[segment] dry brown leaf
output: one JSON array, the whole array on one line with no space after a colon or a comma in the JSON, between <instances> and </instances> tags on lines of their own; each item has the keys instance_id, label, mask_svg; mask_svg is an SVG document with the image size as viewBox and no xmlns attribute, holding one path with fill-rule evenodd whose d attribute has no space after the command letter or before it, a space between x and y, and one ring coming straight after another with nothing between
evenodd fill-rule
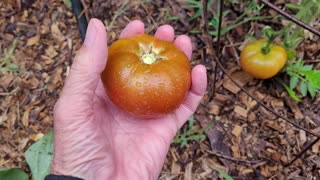
<instances>
[{"instance_id":1,"label":"dry brown leaf","mask_svg":"<svg viewBox=\"0 0 320 180\"><path fill-rule=\"evenodd\" d=\"M243 128L241 126L237 125L235 125L232 131L232 134L237 137L239 137L241 133Z\"/></svg>"},{"instance_id":2,"label":"dry brown leaf","mask_svg":"<svg viewBox=\"0 0 320 180\"><path fill-rule=\"evenodd\" d=\"M61 76L63 68L62 70L61 68L57 70L52 74L50 84L49 82L48 89L49 91L53 91L58 85L59 82L62 82L62 78Z\"/></svg>"},{"instance_id":3,"label":"dry brown leaf","mask_svg":"<svg viewBox=\"0 0 320 180\"><path fill-rule=\"evenodd\" d=\"M303 130L299 130L300 141L301 145L305 145L304 144L307 140L306 132Z\"/></svg>"},{"instance_id":4,"label":"dry brown leaf","mask_svg":"<svg viewBox=\"0 0 320 180\"><path fill-rule=\"evenodd\" d=\"M206 165L214 171L216 171L216 169L219 169L223 171L224 172L228 173L228 168L224 166L223 166L216 162L211 159L207 158L203 158L205 159L202 159L202 163L206 164Z\"/></svg>"},{"instance_id":5,"label":"dry brown leaf","mask_svg":"<svg viewBox=\"0 0 320 180\"><path fill-rule=\"evenodd\" d=\"M58 54L58 53L53 46L49 46L45 51L46 54L49 58L53 58L57 56Z\"/></svg>"},{"instance_id":6,"label":"dry brown leaf","mask_svg":"<svg viewBox=\"0 0 320 180\"><path fill-rule=\"evenodd\" d=\"M27 109L26 107L22 117L22 124L26 127L30 126L29 125L29 115L32 108L33 107L27 107Z\"/></svg>"},{"instance_id":7,"label":"dry brown leaf","mask_svg":"<svg viewBox=\"0 0 320 180\"><path fill-rule=\"evenodd\" d=\"M231 78L235 81L242 87L243 87L250 81L254 79L249 75L246 73L242 71L236 71L236 67L234 70L232 69L229 71ZM237 94L240 90L240 88L227 77L225 77L222 84L224 88L228 90L234 94Z\"/></svg>"},{"instance_id":8,"label":"dry brown leaf","mask_svg":"<svg viewBox=\"0 0 320 180\"><path fill-rule=\"evenodd\" d=\"M27 42L27 46L31 46L39 43L40 39L40 35L36 35L36 36L29 38Z\"/></svg>"},{"instance_id":9,"label":"dry brown leaf","mask_svg":"<svg viewBox=\"0 0 320 180\"><path fill-rule=\"evenodd\" d=\"M29 140L28 138L24 138L18 142L20 143L19 144L18 149L21 151L25 148Z\"/></svg>"},{"instance_id":10,"label":"dry brown leaf","mask_svg":"<svg viewBox=\"0 0 320 180\"><path fill-rule=\"evenodd\" d=\"M51 26L51 32L53 37L59 42L61 42L65 40L65 38L61 32L57 24L55 23L54 22Z\"/></svg>"},{"instance_id":11,"label":"dry brown leaf","mask_svg":"<svg viewBox=\"0 0 320 180\"><path fill-rule=\"evenodd\" d=\"M193 180L192 176L192 172L193 162L191 162L187 164L185 168L184 179L185 180Z\"/></svg>"},{"instance_id":12,"label":"dry brown leaf","mask_svg":"<svg viewBox=\"0 0 320 180\"><path fill-rule=\"evenodd\" d=\"M320 149L320 142L316 143L316 144L312 146L312 152L318 154Z\"/></svg>"},{"instance_id":13,"label":"dry brown leaf","mask_svg":"<svg viewBox=\"0 0 320 180\"><path fill-rule=\"evenodd\" d=\"M221 114L220 113L220 106L216 105L218 104L210 103L208 106L209 110L208 108L208 113L218 116L217 115Z\"/></svg>"},{"instance_id":14,"label":"dry brown leaf","mask_svg":"<svg viewBox=\"0 0 320 180\"><path fill-rule=\"evenodd\" d=\"M242 117L247 118L248 114L248 111L240 106L239 105L235 106L234 111L234 112Z\"/></svg>"},{"instance_id":15,"label":"dry brown leaf","mask_svg":"<svg viewBox=\"0 0 320 180\"><path fill-rule=\"evenodd\" d=\"M43 137L45 135L42 133L36 133L38 134L33 134L29 135L29 139L34 140L32 141L37 141Z\"/></svg>"},{"instance_id":16,"label":"dry brown leaf","mask_svg":"<svg viewBox=\"0 0 320 180\"><path fill-rule=\"evenodd\" d=\"M252 122L256 120L256 114L254 112L250 112L248 116L248 122Z\"/></svg>"},{"instance_id":17,"label":"dry brown leaf","mask_svg":"<svg viewBox=\"0 0 320 180\"><path fill-rule=\"evenodd\" d=\"M271 155L271 158L274 160L279 162L281 158L281 154L277 152L273 152Z\"/></svg>"},{"instance_id":18,"label":"dry brown leaf","mask_svg":"<svg viewBox=\"0 0 320 180\"><path fill-rule=\"evenodd\" d=\"M239 146L237 145L233 145L232 147L231 145L232 155L234 158L241 158L240 151L239 150Z\"/></svg>"}]
</instances>

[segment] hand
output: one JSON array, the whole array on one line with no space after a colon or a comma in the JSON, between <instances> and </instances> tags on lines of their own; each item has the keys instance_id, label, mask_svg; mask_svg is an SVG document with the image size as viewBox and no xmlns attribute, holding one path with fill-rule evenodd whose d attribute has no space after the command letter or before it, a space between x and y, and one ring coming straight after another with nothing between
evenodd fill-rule
<instances>
[{"instance_id":1,"label":"hand","mask_svg":"<svg viewBox=\"0 0 320 180\"><path fill-rule=\"evenodd\" d=\"M107 35L102 22L96 19L92 19L89 24L85 41L82 47L77 54L66 81L59 100L55 105L54 114L54 157L52 165L52 174L73 176L83 178L87 180L112 179L116 180L129 179L133 180L137 179L141 180L146 179L157 179L160 173L170 145L172 140L179 129L195 111L206 90L207 83L205 66L199 65L192 69L192 86L183 104L174 112L164 117L157 119L147 120L135 118L120 110L111 103L104 90L100 77L100 75L104 68L107 60ZM192 48L190 38L184 35L178 36L174 41L174 31L172 27L168 25L163 25L157 29L155 36L162 40L173 41L186 55L190 60L192 52ZM140 21L135 20L128 24L120 34L120 38L128 37L144 33L144 24Z\"/></svg>"}]
</instances>

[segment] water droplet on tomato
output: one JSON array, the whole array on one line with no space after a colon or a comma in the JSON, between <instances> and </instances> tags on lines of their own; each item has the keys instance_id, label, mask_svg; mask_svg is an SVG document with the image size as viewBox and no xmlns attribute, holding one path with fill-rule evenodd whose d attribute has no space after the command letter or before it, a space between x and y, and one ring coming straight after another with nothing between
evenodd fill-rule
<instances>
[{"instance_id":1,"label":"water droplet on tomato","mask_svg":"<svg viewBox=\"0 0 320 180\"><path fill-rule=\"evenodd\" d=\"M140 82L136 82L136 86L139 87L143 86L142 85Z\"/></svg>"},{"instance_id":2,"label":"water droplet on tomato","mask_svg":"<svg viewBox=\"0 0 320 180\"><path fill-rule=\"evenodd\" d=\"M163 83L159 83L158 86L160 88L164 88L165 86L165 84Z\"/></svg>"}]
</instances>

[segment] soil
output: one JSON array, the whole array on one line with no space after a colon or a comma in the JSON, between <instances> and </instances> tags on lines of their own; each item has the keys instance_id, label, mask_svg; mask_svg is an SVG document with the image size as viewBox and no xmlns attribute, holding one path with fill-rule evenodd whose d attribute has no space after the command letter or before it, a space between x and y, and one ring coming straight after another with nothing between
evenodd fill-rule
<instances>
[{"instance_id":1,"label":"soil","mask_svg":"<svg viewBox=\"0 0 320 180\"><path fill-rule=\"evenodd\" d=\"M201 14L193 20L188 19L197 13L197 9L186 8L186 1L181 0L155 1L99 0L93 1L81 0L87 19L95 17L103 21L108 31L108 40L109 44L116 40L122 29L132 20L139 19L145 23L146 33L153 34L160 25L169 24L174 27L176 35L185 34L191 36L193 47L192 66L200 63L206 65L208 72L208 85L207 92L194 115L194 130L206 127L210 124L214 125L205 132L206 138L200 141L192 140L182 147L178 144L172 144L159 179L222 179L218 169L237 179L320 179L320 142L316 143L291 164L290 162L311 143L317 138L308 132L320 134L320 93L314 98L304 97L302 103L296 103L275 79L259 80L253 78L241 70L239 63L240 51L248 41L247 34L260 37L264 26L269 25L279 30L289 22L282 17L248 22L235 27L221 37L221 51L218 51L217 38L212 36L208 37L204 34L205 22ZM28 147L38 140L53 127L52 109L58 98L74 56L82 43L76 19L71 9L63 1L49 0L45 1L25 0L8 0L0 2L0 63L5 60L11 49L13 52L9 59L11 63L19 67L19 71L9 70L0 70L0 168L20 167L30 174L30 170L25 161L24 153ZM305 39L297 48L297 54L307 63L313 65L316 69L320 69L320 38L306 31ZM229 24L247 8L242 1L237 4L226 3L224 9L231 11L223 20ZM215 61L218 54L229 75L260 102L255 101L235 84L218 68L214 79ZM268 110L265 106L301 127L305 129L297 128ZM274 11L265 6L261 11L261 15L277 15ZM283 8L286 2L281 0L274 2L278 7ZM316 30L320 28L319 18L312 25ZM207 19L211 20L215 16L209 11ZM213 3L209 7L216 11L217 4ZM279 75L287 83L287 76ZM188 129L187 123L180 131ZM213 51L207 44L213 45ZM210 32L214 28L209 26ZM215 82L215 92L213 87Z\"/></svg>"}]
</instances>

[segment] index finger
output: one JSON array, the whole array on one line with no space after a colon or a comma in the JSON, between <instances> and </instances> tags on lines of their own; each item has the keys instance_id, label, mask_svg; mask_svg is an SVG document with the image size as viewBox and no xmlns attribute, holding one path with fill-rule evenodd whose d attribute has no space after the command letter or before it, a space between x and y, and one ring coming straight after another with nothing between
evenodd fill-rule
<instances>
[{"instance_id":1,"label":"index finger","mask_svg":"<svg viewBox=\"0 0 320 180\"><path fill-rule=\"evenodd\" d=\"M122 31L120 34L119 38L125 38L130 37L141 34L144 34L144 23L142 21L138 20L134 20L132 21L128 24L127 25Z\"/></svg>"}]
</instances>

